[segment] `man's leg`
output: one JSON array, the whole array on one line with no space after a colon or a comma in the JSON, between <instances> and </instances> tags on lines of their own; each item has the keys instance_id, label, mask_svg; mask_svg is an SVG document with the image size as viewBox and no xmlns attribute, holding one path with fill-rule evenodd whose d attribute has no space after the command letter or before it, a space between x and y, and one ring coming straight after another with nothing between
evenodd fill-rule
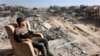
<instances>
[{"instance_id":1,"label":"man's leg","mask_svg":"<svg viewBox=\"0 0 100 56\"><path fill-rule=\"evenodd\" d=\"M39 43L43 43L46 49L48 55L49 54L50 56L54 56L50 53L48 43L47 39L38 37L34 37L36 38L33 38L35 42L36 41Z\"/></svg>"},{"instance_id":2,"label":"man's leg","mask_svg":"<svg viewBox=\"0 0 100 56\"><path fill-rule=\"evenodd\" d=\"M31 44L33 44L33 46L40 50L43 56L47 56L47 54L45 50L44 45L43 45L40 43L35 41Z\"/></svg>"},{"instance_id":3,"label":"man's leg","mask_svg":"<svg viewBox=\"0 0 100 56\"><path fill-rule=\"evenodd\" d=\"M50 51L49 48L47 39L43 38L42 39L40 42L45 44L44 45L46 49L48 56L53 56Z\"/></svg>"}]
</instances>

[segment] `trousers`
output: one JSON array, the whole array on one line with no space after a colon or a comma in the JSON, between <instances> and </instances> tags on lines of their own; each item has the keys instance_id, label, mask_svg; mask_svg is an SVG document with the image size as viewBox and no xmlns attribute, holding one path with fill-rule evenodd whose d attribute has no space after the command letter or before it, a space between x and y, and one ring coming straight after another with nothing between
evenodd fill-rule
<instances>
[{"instance_id":1,"label":"trousers","mask_svg":"<svg viewBox=\"0 0 100 56\"><path fill-rule=\"evenodd\" d=\"M49 50L48 43L47 39L43 38L41 38L41 36L37 34L34 34L30 31L20 37L24 38L27 37L33 40L32 41L33 46L40 50L43 56L48 56L48 54L50 54L51 54ZM44 44L41 44L42 43ZM50 55L49 55L50 56L52 55Z\"/></svg>"},{"instance_id":2,"label":"trousers","mask_svg":"<svg viewBox=\"0 0 100 56\"><path fill-rule=\"evenodd\" d=\"M32 41L32 43L34 47L40 50L43 56L47 56L47 52L48 54L49 52L48 42L47 39L39 37L36 37L32 38L33 43ZM42 45L42 43L43 43L43 44Z\"/></svg>"}]
</instances>

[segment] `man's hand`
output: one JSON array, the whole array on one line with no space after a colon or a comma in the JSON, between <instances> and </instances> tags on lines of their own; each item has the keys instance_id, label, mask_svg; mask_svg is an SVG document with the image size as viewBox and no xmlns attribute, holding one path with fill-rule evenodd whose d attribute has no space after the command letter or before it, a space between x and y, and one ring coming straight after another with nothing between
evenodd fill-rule
<instances>
[{"instance_id":1,"label":"man's hand","mask_svg":"<svg viewBox=\"0 0 100 56\"><path fill-rule=\"evenodd\" d=\"M23 33L27 30L26 29L18 27L18 28L15 29L16 33Z\"/></svg>"},{"instance_id":2,"label":"man's hand","mask_svg":"<svg viewBox=\"0 0 100 56\"><path fill-rule=\"evenodd\" d=\"M32 42L32 40L27 38L26 41Z\"/></svg>"},{"instance_id":3,"label":"man's hand","mask_svg":"<svg viewBox=\"0 0 100 56\"><path fill-rule=\"evenodd\" d=\"M27 41L32 42L32 40L28 38L24 39L22 39L22 42Z\"/></svg>"},{"instance_id":4,"label":"man's hand","mask_svg":"<svg viewBox=\"0 0 100 56\"><path fill-rule=\"evenodd\" d=\"M21 33L19 29L20 28L16 28L15 30L16 34L20 34Z\"/></svg>"}]
</instances>

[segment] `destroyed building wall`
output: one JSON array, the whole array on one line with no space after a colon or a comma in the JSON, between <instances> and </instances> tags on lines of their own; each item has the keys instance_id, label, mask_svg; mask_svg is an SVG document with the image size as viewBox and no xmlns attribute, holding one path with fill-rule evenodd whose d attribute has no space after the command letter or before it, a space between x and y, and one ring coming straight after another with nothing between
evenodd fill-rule
<instances>
[{"instance_id":1,"label":"destroyed building wall","mask_svg":"<svg viewBox=\"0 0 100 56\"><path fill-rule=\"evenodd\" d=\"M87 8L85 12L85 16L83 16L87 19L93 20L96 21L100 21L100 8L98 7L90 7L88 8Z\"/></svg>"}]
</instances>

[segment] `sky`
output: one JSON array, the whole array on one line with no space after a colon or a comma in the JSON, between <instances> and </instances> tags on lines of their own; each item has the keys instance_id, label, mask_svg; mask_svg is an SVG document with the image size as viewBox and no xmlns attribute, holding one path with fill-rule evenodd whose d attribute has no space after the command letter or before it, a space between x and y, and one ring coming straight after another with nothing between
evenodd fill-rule
<instances>
[{"instance_id":1,"label":"sky","mask_svg":"<svg viewBox=\"0 0 100 56\"><path fill-rule=\"evenodd\" d=\"M100 0L0 0L0 4L13 5L23 6L28 7L32 7L30 8L35 7L49 7L51 5L66 6L77 5L100 5Z\"/></svg>"}]
</instances>

